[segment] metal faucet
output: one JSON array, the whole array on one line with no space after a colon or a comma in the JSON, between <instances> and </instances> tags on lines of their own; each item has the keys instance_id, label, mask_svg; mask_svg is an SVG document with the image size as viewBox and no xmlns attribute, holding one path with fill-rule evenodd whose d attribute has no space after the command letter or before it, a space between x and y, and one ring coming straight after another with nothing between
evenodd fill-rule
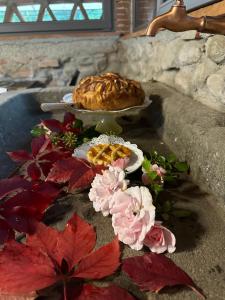
<instances>
[{"instance_id":1,"label":"metal faucet","mask_svg":"<svg viewBox=\"0 0 225 300\"><path fill-rule=\"evenodd\" d=\"M187 14L186 7L183 0L177 0L175 5L171 7L170 11L155 18L149 25L147 29L146 36L155 36L160 29L167 29L176 32L191 30L197 30L198 32L211 33L220 34L225 35L225 17L223 16L212 17L208 16L196 17L192 17Z\"/></svg>"}]
</instances>

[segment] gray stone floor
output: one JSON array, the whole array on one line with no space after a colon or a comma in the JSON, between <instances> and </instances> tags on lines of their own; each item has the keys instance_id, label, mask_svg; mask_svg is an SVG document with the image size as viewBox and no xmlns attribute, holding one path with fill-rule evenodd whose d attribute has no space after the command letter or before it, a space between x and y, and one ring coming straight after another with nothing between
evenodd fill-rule
<instances>
[{"instance_id":1,"label":"gray stone floor","mask_svg":"<svg viewBox=\"0 0 225 300\"><path fill-rule=\"evenodd\" d=\"M191 164L191 176L185 179L177 189L170 190L163 197L175 200L177 206L189 209L194 212L194 217L188 220L172 221L170 225L177 237L177 251L169 256L192 277L196 284L202 288L208 299L215 300L225 300L225 240L224 236L225 228L224 211L225 187L224 183L225 179L225 145L224 138L225 116L206 107L158 83L152 83L145 86L147 92L154 100L152 106L142 114L138 127L133 120L130 124L128 119L121 121L124 125L123 137L136 143L146 151L154 148L164 153L170 151L157 135L161 135L169 146L180 158L185 159ZM46 221L62 229L66 221L73 212L77 213L95 226L98 236L98 247L112 240L113 234L110 218L105 218L99 213L95 213L86 193L77 195L69 195L65 198L60 200L47 212ZM127 288L140 299L145 300L167 299L181 300L197 299L196 295L188 289L179 289L175 288L166 290L158 295L149 294L141 295L133 284L129 282L127 278L122 275L113 279L123 287ZM54 101L61 92L57 90L42 91L34 97L38 103L43 102ZM142 254L142 252L135 252L124 246L123 257ZM3 116L2 103L0 98L0 120ZM201 190L192 182L192 178L201 185ZM25 112L20 121L21 125L26 117ZM33 124L32 119L30 125L34 125L37 119ZM218 156L212 155L218 152ZM204 191L210 191L209 195Z\"/></svg>"},{"instance_id":2,"label":"gray stone floor","mask_svg":"<svg viewBox=\"0 0 225 300\"><path fill-rule=\"evenodd\" d=\"M162 198L174 200L176 203L176 207L188 209L193 212L193 217L187 219L171 220L170 225L171 230L175 233L177 240L177 252L168 256L189 274L198 286L202 288L208 299L215 300L221 300L225 299L225 243L224 234L225 230L224 213L219 210L215 203L215 198L201 190L192 182L188 175L179 187L170 190L164 194ZM62 229L66 221L73 212L77 213L82 217L95 226L98 238L97 247L111 241L114 237L110 217L103 217L101 213L95 213L86 193L75 195L71 195L58 201L57 205L48 212L46 220L50 223L55 220L62 217L55 225L57 228ZM165 291L155 295L151 293L144 294L139 292L137 288L123 275L113 277L113 281L132 292L139 300L166 300L170 299L179 300L185 299L189 300L199 299L194 293L187 289L179 288L165 289ZM124 137L136 143L145 150L157 149L163 153L168 153L169 149L158 137L150 128L134 129L129 125L130 130L124 133ZM144 251L135 251L126 246L123 248L123 258L131 256L142 255Z\"/></svg>"}]
</instances>

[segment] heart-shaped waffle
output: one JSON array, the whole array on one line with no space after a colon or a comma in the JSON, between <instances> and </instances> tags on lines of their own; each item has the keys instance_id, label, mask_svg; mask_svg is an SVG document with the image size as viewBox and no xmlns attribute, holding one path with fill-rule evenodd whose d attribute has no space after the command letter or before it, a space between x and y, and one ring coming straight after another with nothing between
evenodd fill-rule
<instances>
[{"instance_id":1,"label":"heart-shaped waffle","mask_svg":"<svg viewBox=\"0 0 225 300\"><path fill-rule=\"evenodd\" d=\"M106 166L110 164L114 161L120 158L130 157L132 151L128 148L120 144L97 144L90 148L87 153L87 160L95 165L102 165Z\"/></svg>"}]
</instances>

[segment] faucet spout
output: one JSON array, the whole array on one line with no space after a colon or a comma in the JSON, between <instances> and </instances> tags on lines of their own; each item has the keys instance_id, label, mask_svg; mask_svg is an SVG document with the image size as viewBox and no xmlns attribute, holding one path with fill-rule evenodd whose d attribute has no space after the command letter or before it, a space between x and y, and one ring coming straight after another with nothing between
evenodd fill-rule
<instances>
[{"instance_id":1,"label":"faucet spout","mask_svg":"<svg viewBox=\"0 0 225 300\"><path fill-rule=\"evenodd\" d=\"M205 21L204 17L196 18L187 15L186 8L183 2L178 0L175 5L173 5L170 11L166 13L155 18L149 25L147 29L146 35L151 36L155 36L160 29L167 29L175 32L179 32L183 31L192 30L202 31L204 27Z\"/></svg>"}]
</instances>

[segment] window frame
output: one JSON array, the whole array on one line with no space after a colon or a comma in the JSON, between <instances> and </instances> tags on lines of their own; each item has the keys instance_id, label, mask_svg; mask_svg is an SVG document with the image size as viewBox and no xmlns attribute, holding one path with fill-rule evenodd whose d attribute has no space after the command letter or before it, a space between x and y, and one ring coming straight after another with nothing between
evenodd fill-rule
<instances>
[{"instance_id":1,"label":"window frame","mask_svg":"<svg viewBox=\"0 0 225 300\"><path fill-rule=\"evenodd\" d=\"M222 0L186 0L186 1L184 0L187 10L191 11L192 10L215 3L220 1ZM175 0L169 0L164 3L162 3L162 0L157 0L157 15L161 15L161 14L165 13L170 10L171 6L175 3Z\"/></svg>"},{"instance_id":2,"label":"window frame","mask_svg":"<svg viewBox=\"0 0 225 300\"><path fill-rule=\"evenodd\" d=\"M29 32L35 33L52 32L86 31L113 31L114 26L113 25L113 21L114 9L113 0L102 0L103 4L103 18L100 20L79 20L69 21L71 20L65 21L47 21L35 22L13 23L0 23L0 34L23 33L31 33Z\"/></svg>"}]
</instances>

